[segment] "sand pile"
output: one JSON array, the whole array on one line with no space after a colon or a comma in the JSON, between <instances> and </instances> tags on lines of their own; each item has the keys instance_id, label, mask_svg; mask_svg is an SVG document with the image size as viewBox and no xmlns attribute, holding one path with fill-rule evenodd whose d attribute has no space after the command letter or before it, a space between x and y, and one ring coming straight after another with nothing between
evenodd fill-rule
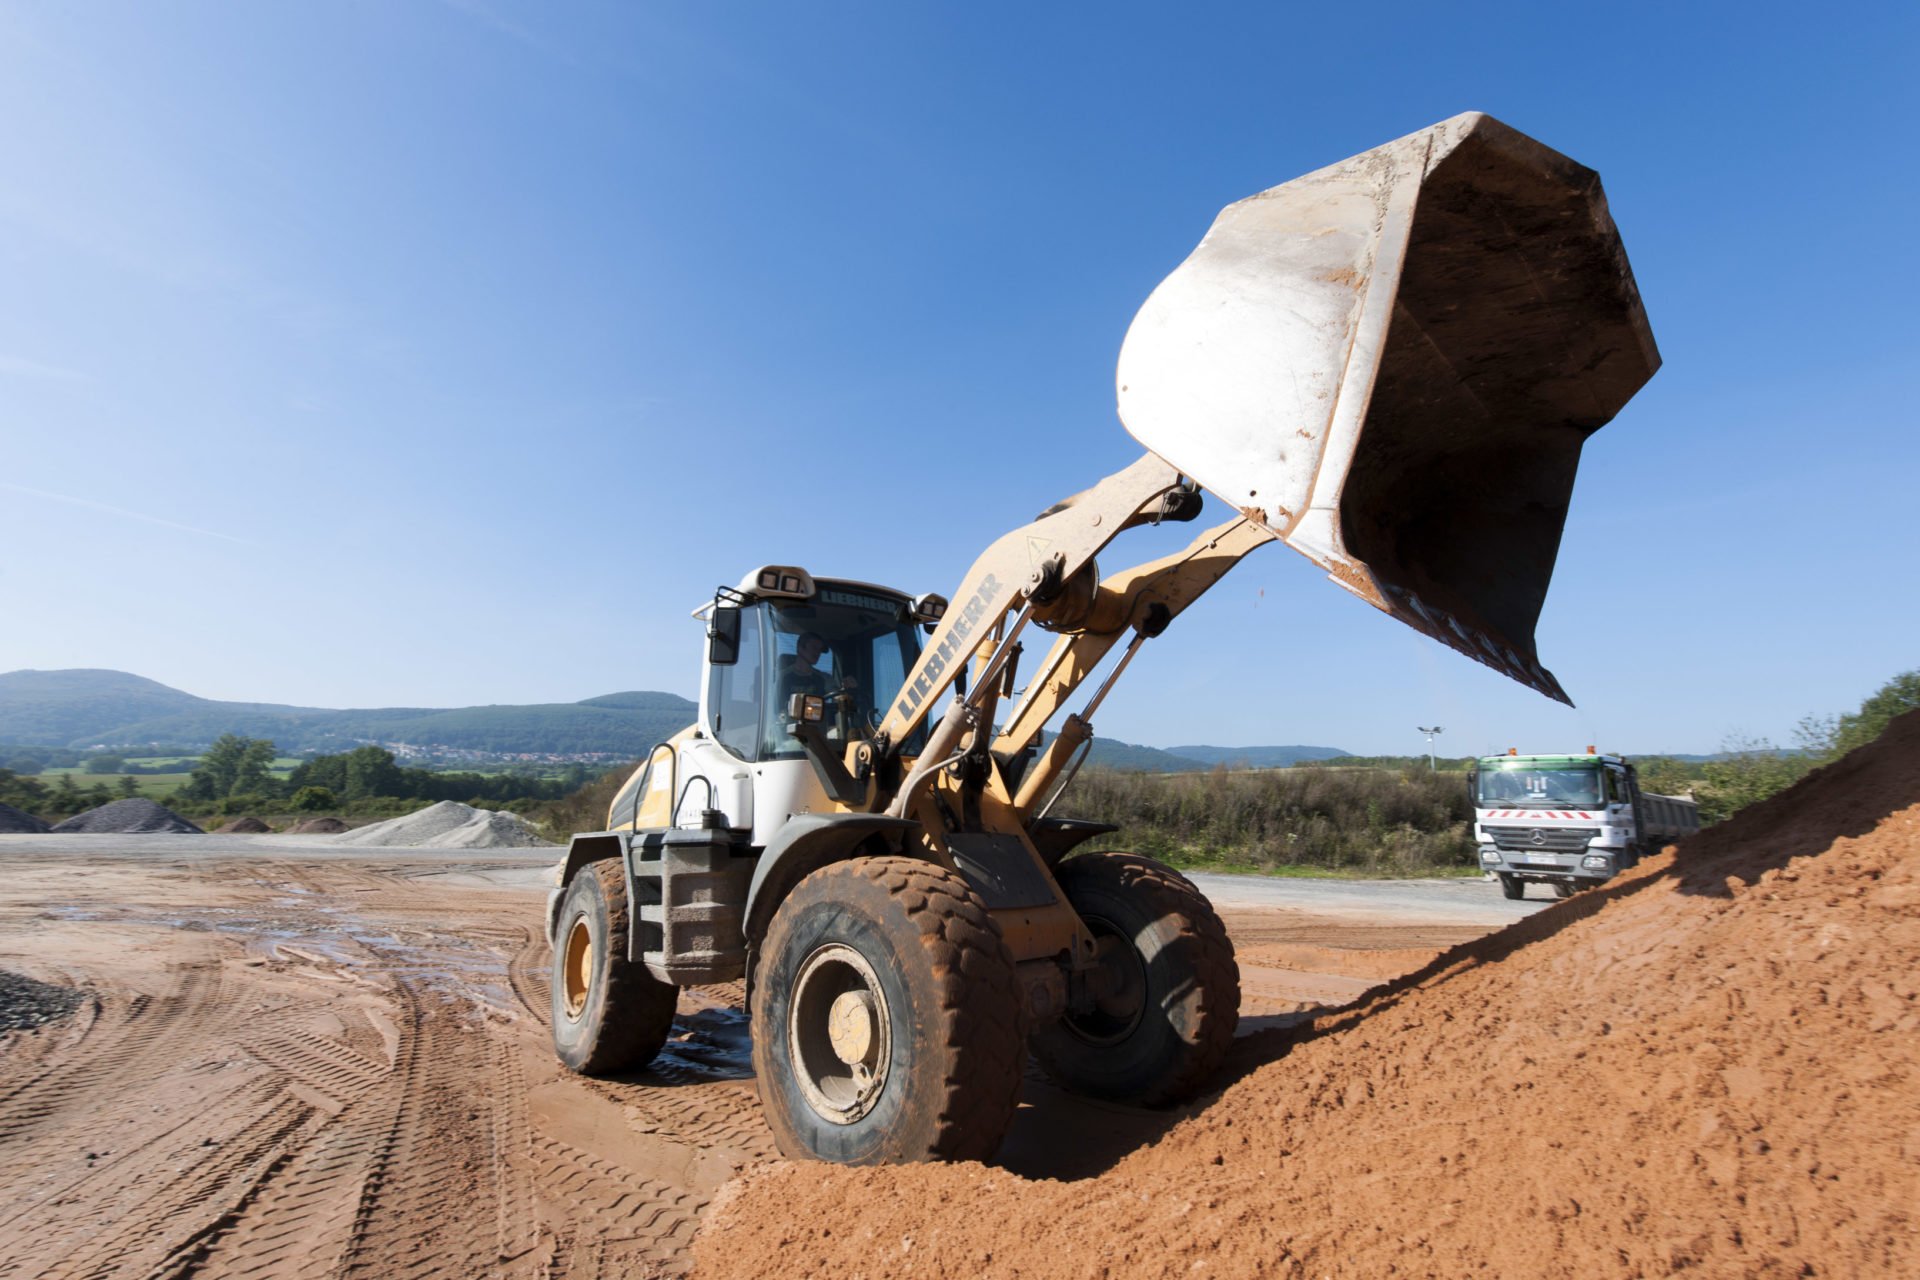
<instances>
[{"instance_id":1,"label":"sand pile","mask_svg":"<svg viewBox=\"0 0 1920 1280\"><path fill-rule=\"evenodd\" d=\"M350 829L346 823L337 818L328 816L304 819L296 823L288 829L287 834L332 834L345 832Z\"/></svg>"},{"instance_id":2,"label":"sand pile","mask_svg":"<svg viewBox=\"0 0 1920 1280\"><path fill-rule=\"evenodd\" d=\"M51 832L92 833L187 833L204 834L203 829L151 799L135 797L112 801L62 821L51 828Z\"/></svg>"},{"instance_id":3,"label":"sand pile","mask_svg":"<svg viewBox=\"0 0 1920 1280\"><path fill-rule=\"evenodd\" d=\"M29 833L46 833L49 829L48 824L36 816L0 801L0 834Z\"/></svg>"},{"instance_id":4,"label":"sand pile","mask_svg":"<svg viewBox=\"0 0 1920 1280\"><path fill-rule=\"evenodd\" d=\"M1442 956L1425 970L1297 1030L1247 1038L1236 1047L1240 1079L1153 1145L1087 1181L1034 1183L981 1164L860 1169L778 1163L727 1186L695 1246L703 1280L740 1276L1520 1276L1917 1276L1920 1262L1920 711L1897 719L1880 740L1614 882Z\"/></svg>"},{"instance_id":5,"label":"sand pile","mask_svg":"<svg viewBox=\"0 0 1920 1280\"><path fill-rule=\"evenodd\" d=\"M414 813L335 836L335 843L376 847L484 848L520 848L547 847L551 843L538 836L524 819L510 812L482 810L452 801L443 801Z\"/></svg>"},{"instance_id":6,"label":"sand pile","mask_svg":"<svg viewBox=\"0 0 1920 1280\"><path fill-rule=\"evenodd\" d=\"M259 818L251 816L244 816L227 823L216 829L215 834L248 834L271 833L274 829Z\"/></svg>"}]
</instances>

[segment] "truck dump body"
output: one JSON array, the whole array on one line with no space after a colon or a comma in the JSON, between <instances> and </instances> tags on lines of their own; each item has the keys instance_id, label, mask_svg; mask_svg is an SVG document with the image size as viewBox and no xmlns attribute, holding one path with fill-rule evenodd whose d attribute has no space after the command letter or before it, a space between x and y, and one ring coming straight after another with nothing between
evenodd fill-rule
<instances>
[{"instance_id":1,"label":"truck dump body","mask_svg":"<svg viewBox=\"0 0 1920 1280\"><path fill-rule=\"evenodd\" d=\"M1664 842L1681 839L1699 830L1698 804L1690 798L1665 796L1642 791L1640 810L1644 837Z\"/></svg>"}]
</instances>

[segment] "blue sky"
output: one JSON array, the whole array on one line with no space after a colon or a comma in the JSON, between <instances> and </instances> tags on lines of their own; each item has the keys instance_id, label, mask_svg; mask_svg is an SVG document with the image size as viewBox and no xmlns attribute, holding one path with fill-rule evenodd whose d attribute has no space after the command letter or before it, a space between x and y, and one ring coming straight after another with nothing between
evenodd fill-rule
<instances>
[{"instance_id":1,"label":"blue sky","mask_svg":"<svg viewBox=\"0 0 1920 1280\"><path fill-rule=\"evenodd\" d=\"M700 635L687 610L762 561L946 592L991 538L1138 456L1113 413L1113 362L1133 312L1229 202L1465 110L1485 110L1602 172L1666 366L1587 450L1538 647L1580 706L1559 708L1357 603L1284 546L1259 551L1145 651L1098 718L1102 735L1158 745L1312 743L1371 753L1420 749L1415 724L1445 724L1442 750L1712 750L1732 732L1788 739L1801 715L1845 709L1920 658L1915 579L1915 17L1904 6L1075 5L366 3L0 5L0 600L0 668L119 667L210 697L346 706L566 701L631 687L694 692Z\"/></svg>"}]
</instances>

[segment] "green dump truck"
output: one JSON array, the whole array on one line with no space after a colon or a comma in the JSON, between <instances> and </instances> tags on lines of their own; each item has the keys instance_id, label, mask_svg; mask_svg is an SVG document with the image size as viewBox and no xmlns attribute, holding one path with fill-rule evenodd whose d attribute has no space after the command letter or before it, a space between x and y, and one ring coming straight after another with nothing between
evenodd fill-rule
<instances>
[{"instance_id":1,"label":"green dump truck","mask_svg":"<svg viewBox=\"0 0 1920 1280\"><path fill-rule=\"evenodd\" d=\"M1699 829L1698 809L1692 798L1659 795L1641 790L1634 766L1621 757L1590 753L1575 755L1507 755L1480 758L1470 774L1478 855L1482 869L1497 878L1507 899L1522 899L1527 882L1549 884L1560 898L1605 881L1668 844Z\"/></svg>"}]
</instances>

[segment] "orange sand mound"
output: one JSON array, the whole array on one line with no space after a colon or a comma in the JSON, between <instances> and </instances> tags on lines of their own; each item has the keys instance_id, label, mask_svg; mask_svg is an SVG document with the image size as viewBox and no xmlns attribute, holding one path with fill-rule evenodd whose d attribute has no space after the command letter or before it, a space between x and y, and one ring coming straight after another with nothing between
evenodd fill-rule
<instances>
[{"instance_id":1,"label":"orange sand mound","mask_svg":"<svg viewBox=\"0 0 1920 1280\"><path fill-rule=\"evenodd\" d=\"M1154 1144L1084 1182L1032 1182L980 1164L859 1169L772 1164L727 1186L695 1246L697 1274L707 1280L754 1276L1503 1276L1920 1276L1920 712L1897 719L1880 740L1614 882L1438 958L1429 968L1303 1028L1242 1041L1246 1073Z\"/></svg>"}]
</instances>

